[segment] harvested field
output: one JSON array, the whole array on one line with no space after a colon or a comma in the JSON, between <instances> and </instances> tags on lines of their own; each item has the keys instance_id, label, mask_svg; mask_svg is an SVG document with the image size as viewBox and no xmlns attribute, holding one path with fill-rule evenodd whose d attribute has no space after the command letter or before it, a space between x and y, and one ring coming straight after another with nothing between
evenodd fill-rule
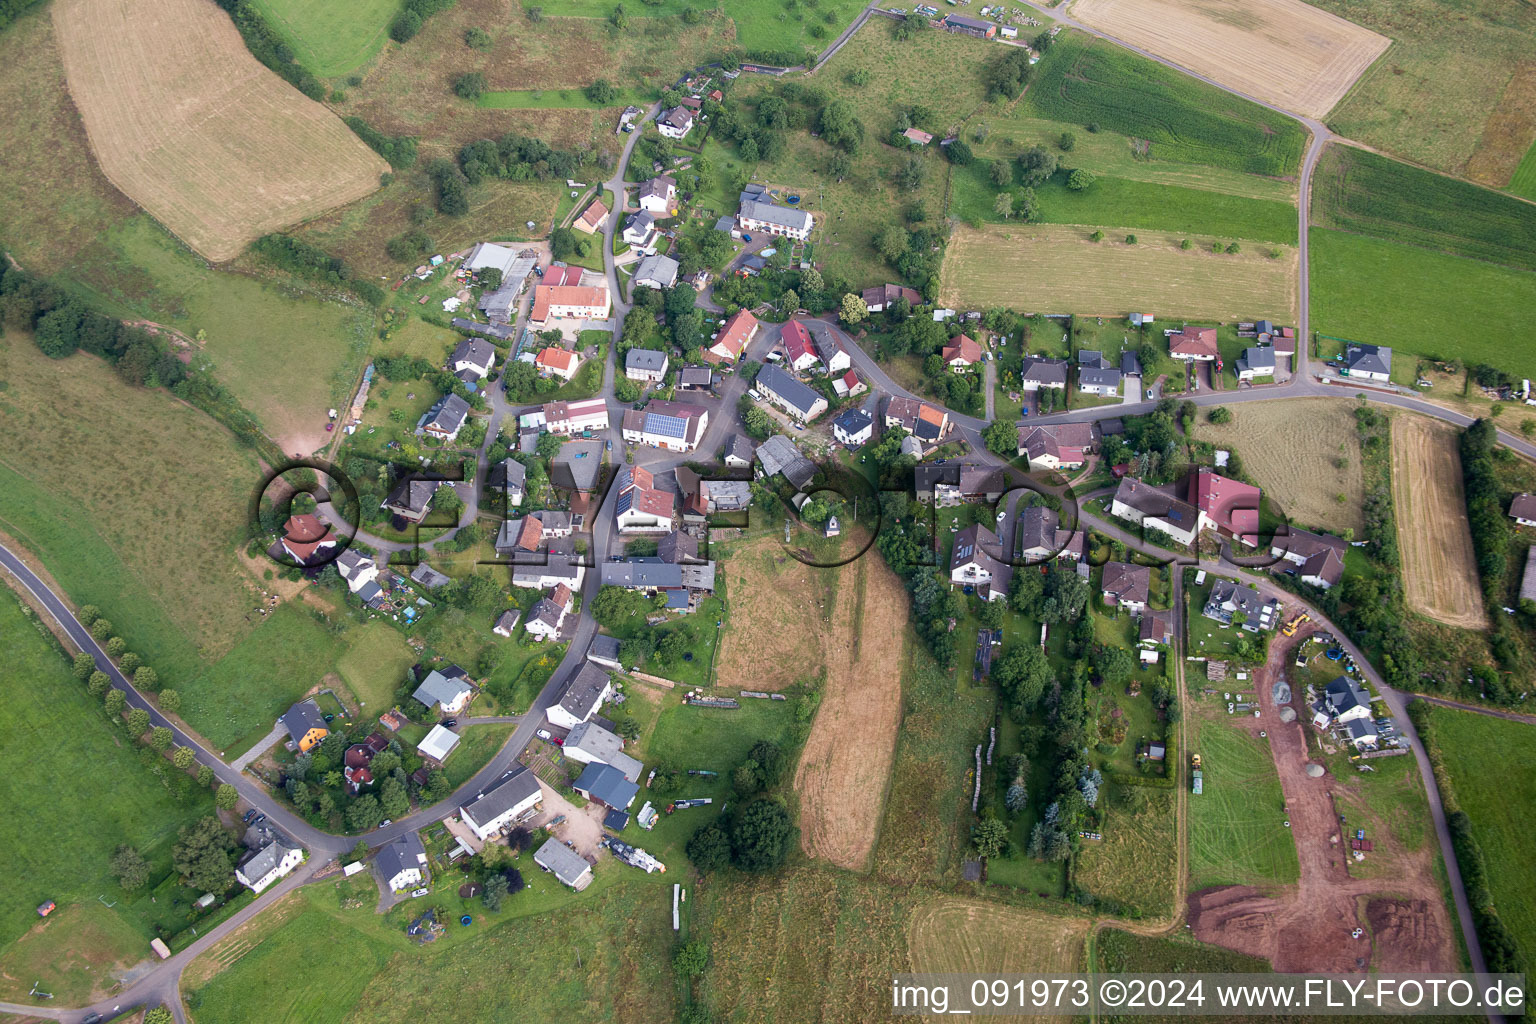
<instances>
[{"instance_id":1,"label":"harvested field","mask_svg":"<svg viewBox=\"0 0 1536 1024\"><path fill-rule=\"evenodd\" d=\"M107 178L194 249L215 262L231 259L253 238L365 196L374 189L387 165L326 109L308 99L254 60L225 11L199 0L165 0L153 5L132 5L116 0L59 0L51 10L71 94L79 110L94 152Z\"/></svg>"},{"instance_id":2,"label":"harvested field","mask_svg":"<svg viewBox=\"0 0 1536 1024\"><path fill-rule=\"evenodd\" d=\"M769 535L731 552L719 568L728 578L731 597L731 625L721 641L715 675L718 687L778 691L816 673L820 659L808 652L818 652L832 627L829 619L838 577L833 571L813 568L786 554L778 540Z\"/></svg>"},{"instance_id":3,"label":"harvested field","mask_svg":"<svg viewBox=\"0 0 1536 1024\"><path fill-rule=\"evenodd\" d=\"M1297 250L1254 242L1243 244L1241 253L1216 255L1210 252L1210 239L1191 238L1196 244L1188 251L1179 249L1180 238L1142 232L1136 245L1123 244L1127 230L1105 227L1106 241L1092 243L1089 227L988 225L980 230L962 226L953 234L942 269L940 301L956 308L1010 307L1023 310L1123 316L1125 309L1156 308L1170 316L1220 320L1246 316L1269 316L1281 320L1294 319ZM1282 254L1275 260L1266 255L1272 247Z\"/></svg>"},{"instance_id":4,"label":"harvested field","mask_svg":"<svg viewBox=\"0 0 1536 1024\"><path fill-rule=\"evenodd\" d=\"M1536 62L1522 65L1516 69L1498 104L1488 118L1482 136L1466 165L1466 176L1477 182L1496 187L1515 186L1513 178L1530 148L1536 141Z\"/></svg>"},{"instance_id":5,"label":"harvested field","mask_svg":"<svg viewBox=\"0 0 1536 1024\"><path fill-rule=\"evenodd\" d=\"M1198 428L1201 439L1238 452L1249 473L1280 510L1297 526L1334 531L1362 528L1363 469L1350 402L1319 397L1297 401L1237 403L1229 407L1233 420L1221 426L1202 421Z\"/></svg>"},{"instance_id":6,"label":"harvested field","mask_svg":"<svg viewBox=\"0 0 1536 1024\"><path fill-rule=\"evenodd\" d=\"M1405 597L1412 608L1449 625L1478 629L1487 626L1466 513L1456 432L1452 427L1424 417L1399 414L1393 418L1392 435L1393 486L1399 518L1398 533L1403 550Z\"/></svg>"},{"instance_id":7,"label":"harvested field","mask_svg":"<svg viewBox=\"0 0 1536 1024\"><path fill-rule=\"evenodd\" d=\"M837 571L841 578L829 632L822 639L827 672L822 702L801 756L794 784L800 803L801 844L807 854L855 871L866 867L878 833L902 712L901 678L908 603L903 585L881 558L863 557Z\"/></svg>"},{"instance_id":8,"label":"harvested field","mask_svg":"<svg viewBox=\"0 0 1536 1024\"><path fill-rule=\"evenodd\" d=\"M1083 22L1185 67L1195 70L1228 87L1294 112L1321 118L1340 101L1363 72L1389 47L1391 39L1296 0L1078 0L1071 13Z\"/></svg>"},{"instance_id":9,"label":"harvested field","mask_svg":"<svg viewBox=\"0 0 1536 1024\"><path fill-rule=\"evenodd\" d=\"M958 898L940 898L915 909L907 932L912 972L984 974L1070 973L1082 970L1088 921L1033 912L1024 909ZM1048 1020L1052 1018L1025 1015L992 1018L1009 1021Z\"/></svg>"}]
</instances>

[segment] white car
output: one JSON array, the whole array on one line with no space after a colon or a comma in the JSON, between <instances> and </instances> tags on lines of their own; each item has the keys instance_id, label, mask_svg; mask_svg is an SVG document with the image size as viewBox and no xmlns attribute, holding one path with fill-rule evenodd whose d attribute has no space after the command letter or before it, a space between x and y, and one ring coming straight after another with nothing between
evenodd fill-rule
<instances>
[{"instance_id":1,"label":"white car","mask_svg":"<svg viewBox=\"0 0 1536 1024\"><path fill-rule=\"evenodd\" d=\"M1148 388L1146 394L1147 400L1155 400L1156 396L1154 388Z\"/></svg>"},{"instance_id":2,"label":"white car","mask_svg":"<svg viewBox=\"0 0 1536 1024\"><path fill-rule=\"evenodd\" d=\"M998 522L1002 522L1006 515L1006 509L1000 509L996 515L996 519Z\"/></svg>"},{"instance_id":3,"label":"white car","mask_svg":"<svg viewBox=\"0 0 1536 1024\"><path fill-rule=\"evenodd\" d=\"M545 729L540 729L536 731L536 736L539 738L547 741L552 739L551 733Z\"/></svg>"},{"instance_id":4,"label":"white car","mask_svg":"<svg viewBox=\"0 0 1536 1024\"><path fill-rule=\"evenodd\" d=\"M418 898L430 895L430 889L426 888L418 888L410 893L411 898Z\"/></svg>"}]
</instances>

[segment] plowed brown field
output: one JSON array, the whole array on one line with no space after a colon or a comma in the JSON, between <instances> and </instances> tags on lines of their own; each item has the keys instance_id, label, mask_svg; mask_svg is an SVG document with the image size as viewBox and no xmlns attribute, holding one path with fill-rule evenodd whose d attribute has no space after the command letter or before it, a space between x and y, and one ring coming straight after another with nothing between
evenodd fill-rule
<instances>
[{"instance_id":1,"label":"plowed brown field","mask_svg":"<svg viewBox=\"0 0 1536 1024\"><path fill-rule=\"evenodd\" d=\"M376 189L387 164L321 105L311 101L254 59L226 12L205 0L162 0L137 4L119 0L57 0L51 10L71 94L80 112L94 154L108 179L191 247L212 261L230 260L252 239L357 199Z\"/></svg>"}]
</instances>

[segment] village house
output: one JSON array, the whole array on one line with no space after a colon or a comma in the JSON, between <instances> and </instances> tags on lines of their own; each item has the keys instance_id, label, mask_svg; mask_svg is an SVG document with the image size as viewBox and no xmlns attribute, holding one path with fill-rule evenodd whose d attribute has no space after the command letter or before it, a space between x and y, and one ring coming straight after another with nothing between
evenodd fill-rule
<instances>
[{"instance_id":1,"label":"village house","mask_svg":"<svg viewBox=\"0 0 1536 1024\"><path fill-rule=\"evenodd\" d=\"M1512 498L1508 512L1509 517L1513 518L1519 526L1536 526L1536 495L1525 493L1519 493Z\"/></svg>"},{"instance_id":2,"label":"village house","mask_svg":"<svg viewBox=\"0 0 1536 1024\"><path fill-rule=\"evenodd\" d=\"M638 348L629 350L625 357L625 377L634 381L659 383L665 380L669 360L666 352Z\"/></svg>"},{"instance_id":3,"label":"village house","mask_svg":"<svg viewBox=\"0 0 1536 1024\"><path fill-rule=\"evenodd\" d=\"M1151 567L1122 562L1110 561L1102 567L1101 596L1106 606L1125 609L1135 615L1140 615L1145 609L1150 593Z\"/></svg>"},{"instance_id":4,"label":"village house","mask_svg":"<svg viewBox=\"0 0 1536 1024\"><path fill-rule=\"evenodd\" d=\"M1241 628L1251 632L1273 629L1278 622L1282 609L1279 601L1274 598L1265 598L1255 588L1242 585L1233 580L1218 578L1214 583L1202 611L1202 615L1225 624L1233 624L1237 615L1242 614Z\"/></svg>"},{"instance_id":5,"label":"village house","mask_svg":"<svg viewBox=\"0 0 1536 1024\"><path fill-rule=\"evenodd\" d=\"M621 236L623 241L638 249L650 249L656 240L657 232L654 215L650 211L642 210L628 217Z\"/></svg>"},{"instance_id":6,"label":"village house","mask_svg":"<svg viewBox=\"0 0 1536 1024\"><path fill-rule=\"evenodd\" d=\"M678 372L676 386L678 390L686 393L705 394L713 391L716 384L715 371L709 366L685 366L680 368Z\"/></svg>"},{"instance_id":7,"label":"village house","mask_svg":"<svg viewBox=\"0 0 1536 1024\"><path fill-rule=\"evenodd\" d=\"M672 451L692 452L698 445L707 430L709 411L703 407L674 401L653 400L640 410L629 409L624 413L621 428L624 441Z\"/></svg>"},{"instance_id":8,"label":"village house","mask_svg":"<svg viewBox=\"0 0 1536 1024\"><path fill-rule=\"evenodd\" d=\"M642 212L653 215L658 219L667 219L675 213L676 197L676 182L671 176L661 175L642 183L638 190L638 204Z\"/></svg>"},{"instance_id":9,"label":"village house","mask_svg":"<svg viewBox=\"0 0 1536 1024\"><path fill-rule=\"evenodd\" d=\"M731 434L726 440L722 454L722 461L727 467L740 468L745 468L750 466L755 455L755 446L751 439L742 434Z\"/></svg>"},{"instance_id":10,"label":"village house","mask_svg":"<svg viewBox=\"0 0 1536 1024\"><path fill-rule=\"evenodd\" d=\"M547 551L542 562L514 563L512 567L512 585L519 588L542 590L563 586L572 591L580 591L586 568L574 551L573 543L567 539L549 542ZM532 634L535 627L530 623L525 625L525 629Z\"/></svg>"},{"instance_id":11,"label":"village house","mask_svg":"<svg viewBox=\"0 0 1536 1024\"><path fill-rule=\"evenodd\" d=\"M499 490L504 493L508 509L520 507L526 494L526 466L514 459L509 457L489 467L487 474L487 486L494 490Z\"/></svg>"},{"instance_id":12,"label":"village house","mask_svg":"<svg viewBox=\"0 0 1536 1024\"><path fill-rule=\"evenodd\" d=\"M1106 397L1119 395L1122 376L1121 371L1106 360L1099 350L1081 350L1078 357L1078 374L1079 392Z\"/></svg>"},{"instance_id":13,"label":"village house","mask_svg":"<svg viewBox=\"0 0 1536 1024\"><path fill-rule=\"evenodd\" d=\"M620 650L621 644L619 638L603 634L597 634L593 638L585 655L586 660L618 672L621 668Z\"/></svg>"},{"instance_id":14,"label":"village house","mask_svg":"<svg viewBox=\"0 0 1536 1024\"><path fill-rule=\"evenodd\" d=\"M734 362L740 358L745 348L755 336L760 325L756 318L746 309L742 309L732 316L723 327L710 346L702 355L705 360L713 364Z\"/></svg>"},{"instance_id":15,"label":"village house","mask_svg":"<svg viewBox=\"0 0 1536 1024\"><path fill-rule=\"evenodd\" d=\"M373 734L381 741L377 749L369 743L354 744L346 749L343 756L343 776L347 789L354 795L359 794L365 787L373 784L375 780L370 767L374 757L388 745L381 735Z\"/></svg>"},{"instance_id":16,"label":"village house","mask_svg":"<svg viewBox=\"0 0 1536 1024\"><path fill-rule=\"evenodd\" d=\"M850 448L858 447L871 439L873 431L873 419L866 411L856 407L850 407L838 415L832 422L832 430L835 440Z\"/></svg>"},{"instance_id":17,"label":"village house","mask_svg":"<svg viewBox=\"0 0 1536 1024\"><path fill-rule=\"evenodd\" d=\"M1350 343L1345 349L1345 362L1348 377L1384 382L1390 380L1392 349L1388 347L1357 343Z\"/></svg>"},{"instance_id":18,"label":"village house","mask_svg":"<svg viewBox=\"0 0 1536 1024\"><path fill-rule=\"evenodd\" d=\"M430 671L413 693L413 699L425 705L429 712L439 705L443 715L458 714L466 707L474 693L474 687L469 683L466 672L457 666L451 665L441 670L435 668Z\"/></svg>"},{"instance_id":19,"label":"village house","mask_svg":"<svg viewBox=\"0 0 1536 1024\"><path fill-rule=\"evenodd\" d=\"M355 549L349 548L338 555L335 561L340 576L347 584L350 591L361 596L362 592L370 585L377 589L378 566L373 560Z\"/></svg>"},{"instance_id":20,"label":"village house","mask_svg":"<svg viewBox=\"0 0 1536 1024\"><path fill-rule=\"evenodd\" d=\"M313 699L307 699L292 705L279 721L287 731L292 742L299 753L307 753L319 744L329 733L329 728L324 716Z\"/></svg>"},{"instance_id":21,"label":"village house","mask_svg":"<svg viewBox=\"0 0 1536 1024\"><path fill-rule=\"evenodd\" d=\"M1024 509L1019 515L1018 540L1018 556L1024 560L1038 562L1051 558L1081 561L1085 550L1085 537L1083 532L1061 529L1059 513L1046 505L1035 505Z\"/></svg>"},{"instance_id":22,"label":"village house","mask_svg":"<svg viewBox=\"0 0 1536 1024\"><path fill-rule=\"evenodd\" d=\"M296 868L304 859L303 849L290 845L286 839L277 837L256 848L252 848L237 861L235 874L238 881L258 894Z\"/></svg>"},{"instance_id":23,"label":"village house","mask_svg":"<svg viewBox=\"0 0 1536 1024\"><path fill-rule=\"evenodd\" d=\"M1012 567L1005 562L999 538L989 529L981 524L974 524L963 529L955 535L950 564L950 578L953 585L972 587L983 600L990 601L1006 600L1012 577Z\"/></svg>"},{"instance_id":24,"label":"village house","mask_svg":"<svg viewBox=\"0 0 1536 1024\"><path fill-rule=\"evenodd\" d=\"M656 289L665 289L673 287L677 282L680 266L677 260L665 255L652 254L641 259L636 269L633 280L634 288L645 287Z\"/></svg>"},{"instance_id":25,"label":"village house","mask_svg":"<svg viewBox=\"0 0 1536 1024\"><path fill-rule=\"evenodd\" d=\"M1236 361L1234 367L1238 381L1251 381L1259 377L1274 377L1276 369L1275 349L1271 346L1251 346L1246 348L1241 356Z\"/></svg>"},{"instance_id":26,"label":"village house","mask_svg":"<svg viewBox=\"0 0 1536 1024\"><path fill-rule=\"evenodd\" d=\"M773 203L765 189L757 185L749 185L739 196L738 224L742 232L758 232L770 235L787 237L798 240L805 240L812 231L814 223L812 215L807 211Z\"/></svg>"},{"instance_id":27,"label":"village house","mask_svg":"<svg viewBox=\"0 0 1536 1024\"><path fill-rule=\"evenodd\" d=\"M412 474L400 480L390 492L381 506L396 516L408 522L420 523L430 510L432 501L438 489L450 483L444 480L418 477Z\"/></svg>"},{"instance_id":28,"label":"village house","mask_svg":"<svg viewBox=\"0 0 1536 1024\"><path fill-rule=\"evenodd\" d=\"M1172 646L1173 634L1170 615L1167 611L1145 610L1141 616L1139 628L1139 643L1143 645L1153 645Z\"/></svg>"},{"instance_id":29,"label":"village house","mask_svg":"<svg viewBox=\"0 0 1536 1024\"><path fill-rule=\"evenodd\" d=\"M1371 698L1369 692L1352 678L1342 675L1327 684L1322 697L1314 704L1314 711L1323 712L1332 723L1342 724L1371 718Z\"/></svg>"},{"instance_id":30,"label":"village house","mask_svg":"<svg viewBox=\"0 0 1536 1024\"><path fill-rule=\"evenodd\" d=\"M756 379L755 387L770 403L779 407L793 418L802 421L812 420L827 409L827 400L814 390L796 379L788 372L774 365L763 366Z\"/></svg>"},{"instance_id":31,"label":"village house","mask_svg":"<svg viewBox=\"0 0 1536 1024\"><path fill-rule=\"evenodd\" d=\"M781 334L781 342L785 355L785 364L797 373L803 373L818 363L818 357L813 345L809 331L804 324L792 320L784 323Z\"/></svg>"},{"instance_id":32,"label":"village house","mask_svg":"<svg viewBox=\"0 0 1536 1024\"><path fill-rule=\"evenodd\" d=\"M495 785L461 808L461 819L480 840L485 841L497 837L506 826L531 817L542 805L542 790L532 770L521 764L516 765Z\"/></svg>"},{"instance_id":33,"label":"village house","mask_svg":"<svg viewBox=\"0 0 1536 1024\"><path fill-rule=\"evenodd\" d=\"M1171 358L1187 361L1213 361L1218 358L1219 352L1216 328L1193 328L1185 325L1180 331L1168 335Z\"/></svg>"},{"instance_id":34,"label":"village house","mask_svg":"<svg viewBox=\"0 0 1536 1024\"><path fill-rule=\"evenodd\" d=\"M996 502L1006 488L1006 478L1002 467L988 464L951 461L944 464L920 465L914 468L914 489L917 500L940 507L946 507L970 501Z\"/></svg>"},{"instance_id":35,"label":"village house","mask_svg":"<svg viewBox=\"0 0 1536 1024\"><path fill-rule=\"evenodd\" d=\"M570 513L562 510L538 510L517 519L504 520L500 525L494 545L498 553L504 555L520 552L529 553L539 551L549 539L569 538L574 533L574 524Z\"/></svg>"},{"instance_id":36,"label":"village house","mask_svg":"<svg viewBox=\"0 0 1536 1024\"><path fill-rule=\"evenodd\" d=\"M488 341L478 338L466 338L456 347L449 360L449 370L462 381L470 382L482 379L487 376L495 363L495 349Z\"/></svg>"},{"instance_id":37,"label":"village house","mask_svg":"<svg viewBox=\"0 0 1536 1024\"><path fill-rule=\"evenodd\" d=\"M575 230L590 235L596 233L605 225L609 215L609 210L601 199L594 199L572 225Z\"/></svg>"},{"instance_id":38,"label":"village house","mask_svg":"<svg viewBox=\"0 0 1536 1024\"><path fill-rule=\"evenodd\" d=\"M455 393L451 393L439 399L423 416L419 421L416 430L416 434L430 436L445 442L450 442L456 439L471 411L467 401Z\"/></svg>"},{"instance_id":39,"label":"village house","mask_svg":"<svg viewBox=\"0 0 1536 1024\"><path fill-rule=\"evenodd\" d=\"M1202 466L1190 478L1189 501L1199 511L1201 528L1213 527L1221 534L1249 547L1258 546L1260 489L1251 485L1224 477Z\"/></svg>"},{"instance_id":40,"label":"village house","mask_svg":"<svg viewBox=\"0 0 1536 1024\"><path fill-rule=\"evenodd\" d=\"M1028 457L1031 470L1076 469L1082 467L1095 446L1093 427L1092 423L1069 423L1046 426L1031 426L1026 423L1020 425L1018 432L1018 454Z\"/></svg>"},{"instance_id":41,"label":"village house","mask_svg":"<svg viewBox=\"0 0 1536 1024\"><path fill-rule=\"evenodd\" d=\"M630 783L638 782L643 768L642 762L623 752L623 739L594 722L588 721L578 725L570 731L562 747L562 753L569 758L583 764L601 763L609 765L620 771Z\"/></svg>"},{"instance_id":42,"label":"village house","mask_svg":"<svg viewBox=\"0 0 1536 1024\"><path fill-rule=\"evenodd\" d=\"M966 335L962 334L952 339L941 351L941 361L954 373L963 373L982 360L982 350L978 343Z\"/></svg>"},{"instance_id":43,"label":"village house","mask_svg":"<svg viewBox=\"0 0 1536 1024\"><path fill-rule=\"evenodd\" d=\"M568 435L588 431L606 430L609 426L609 415L606 401L603 397L584 400L548 403L543 408L544 426L550 433Z\"/></svg>"},{"instance_id":44,"label":"village house","mask_svg":"<svg viewBox=\"0 0 1536 1024\"><path fill-rule=\"evenodd\" d=\"M1028 356L1023 359L1021 378L1021 386L1023 390L1032 392L1044 388L1063 391L1066 389L1069 375L1069 363L1065 360Z\"/></svg>"},{"instance_id":45,"label":"village house","mask_svg":"<svg viewBox=\"0 0 1536 1024\"><path fill-rule=\"evenodd\" d=\"M568 381L574 377L580 365L580 359L574 352L555 347L545 347L538 353L534 365L541 376L548 377L552 376Z\"/></svg>"},{"instance_id":46,"label":"village house","mask_svg":"<svg viewBox=\"0 0 1536 1024\"><path fill-rule=\"evenodd\" d=\"M281 547L298 565L305 566L324 564L334 556L338 541L330 527L313 514L291 515L284 523Z\"/></svg>"},{"instance_id":47,"label":"village house","mask_svg":"<svg viewBox=\"0 0 1536 1024\"><path fill-rule=\"evenodd\" d=\"M693 112L686 107L680 105L665 112L657 118L656 125L659 133L665 137L676 140L684 138L692 129L695 123Z\"/></svg>"},{"instance_id":48,"label":"village house","mask_svg":"<svg viewBox=\"0 0 1536 1024\"><path fill-rule=\"evenodd\" d=\"M560 325L555 321L565 320L586 321L603 321L609 318L611 307L610 296L606 285L567 285L541 284L534 287L534 299L529 318L530 325L537 331Z\"/></svg>"},{"instance_id":49,"label":"village house","mask_svg":"<svg viewBox=\"0 0 1536 1024\"><path fill-rule=\"evenodd\" d=\"M814 477L817 470L816 465L803 455L793 441L783 435L773 435L756 448L755 454L760 466L760 477L770 479L781 472L793 487L802 488Z\"/></svg>"},{"instance_id":50,"label":"village house","mask_svg":"<svg viewBox=\"0 0 1536 1024\"><path fill-rule=\"evenodd\" d=\"M593 875L591 866L584 858L555 838L550 838L534 853L534 861L541 869L554 875L558 881L576 891L582 891L591 883Z\"/></svg>"},{"instance_id":51,"label":"village house","mask_svg":"<svg viewBox=\"0 0 1536 1024\"><path fill-rule=\"evenodd\" d=\"M715 586L715 565L712 561L699 564L689 562L669 563L656 556L640 556L606 561L599 566L601 585L665 596L668 610L689 611L692 604L692 595L696 593L712 593Z\"/></svg>"},{"instance_id":52,"label":"village house","mask_svg":"<svg viewBox=\"0 0 1536 1024\"><path fill-rule=\"evenodd\" d=\"M1281 560L1272 568L1297 577L1303 582L1326 590L1338 583L1342 577L1347 544L1341 538L1314 533L1291 525L1284 534L1273 537L1270 551L1272 556Z\"/></svg>"},{"instance_id":53,"label":"village house","mask_svg":"<svg viewBox=\"0 0 1536 1024\"><path fill-rule=\"evenodd\" d=\"M827 326L818 323L812 326L811 331L816 350L824 372L830 376L851 370L851 357L842 343Z\"/></svg>"},{"instance_id":54,"label":"village house","mask_svg":"<svg viewBox=\"0 0 1536 1024\"><path fill-rule=\"evenodd\" d=\"M584 494L593 494L601 476L604 442L596 440L566 441L550 464L549 473L551 482L557 489ZM562 524L568 529L572 524L571 514L567 512L557 513L547 511L539 513L544 524L545 536L558 531Z\"/></svg>"},{"instance_id":55,"label":"village house","mask_svg":"<svg viewBox=\"0 0 1536 1024\"><path fill-rule=\"evenodd\" d=\"M922 301L920 294L914 289L890 283L883 285L862 289L861 296L869 313L882 312L895 305L898 300L905 299L910 307L917 307Z\"/></svg>"},{"instance_id":56,"label":"village house","mask_svg":"<svg viewBox=\"0 0 1536 1024\"><path fill-rule=\"evenodd\" d=\"M525 625L525 633L536 642L558 638L566 618L573 607L572 589L563 582L555 585L549 595L540 599L530 610Z\"/></svg>"},{"instance_id":57,"label":"village house","mask_svg":"<svg viewBox=\"0 0 1536 1024\"><path fill-rule=\"evenodd\" d=\"M1201 520L1200 513L1194 506L1175 497L1167 492L1128 476L1121 480L1111 504L1111 514L1116 517L1154 529L1166 534L1179 544L1192 545L1199 533Z\"/></svg>"},{"instance_id":58,"label":"village house","mask_svg":"<svg viewBox=\"0 0 1536 1024\"><path fill-rule=\"evenodd\" d=\"M832 386L837 397L852 397L867 391L868 387L858 376L855 370L849 369L844 373L832 379Z\"/></svg>"},{"instance_id":59,"label":"village house","mask_svg":"<svg viewBox=\"0 0 1536 1024\"><path fill-rule=\"evenodd\" d=\"M373 866L384 885L393 892L400 892L426 886L430 880L427 855L418 833L414 832L405 833L380 847L374 858Z\"/></svg>"},{"instance_id":60,"label":"village house","mask_svg":"<svg viewBox=\"0 0 1536 1024\"><path fill-rule=\"evenodd\" d=\"M560 701L549 708L546 714L552 725L569 730L590 719L614 693L608 672L590 663L584 663L581 668L565 686Z\"/></svg>"},{"instance_id":61,"label":"village house","mask_svg":"<svg viewBox=\"0 0 1536 1024\"><path fill-rule=\"evenodd\" d=\"M435 723L416 748L417 754L430 764L441 766L460 742L459 734L440 723Z\"/></svg>"},{"instance_id":62,"label":"village house","mask_svg":"<svg viewBox=\"0 0 1536 1024\"><path fill-rule=\"evenodd\" d=\"M932 446L940 442L950 431L951 427L946 410L930 405L914 398L894 396L887 399L884 415L884 425L887 429L899 427L905 430L926 446Z\"/></svg>"},{"instance_id":63,"label":"village house","mask_svg":"<svg viewBox=\"0 0 1536 1024\"><path fill-rule=\"evenodd\" d=\"M629 534L666 533L671 531L675 512L675 497L672 493L655 488L652 472L640 466L622 466L615 481L618 496L615 506L615 522L620 533Z\"/></svg>"},{"instance_id":64,"label":"village house","mask_svg":"<svg viewBox=\"0 0 1536 1024\"><path fill-rule=\"evenodd\" d=\"M691 534L680 531L675 531L660 539L658 543L657 557L669 564L701 564L705 561L699 557L699 540Z\"/></svg>"},{"instance_id":65,"label":"village house","mask_svg":"<svg viewBox=\"0 0 1536 1024\"><path fill-rule=\"evenodd\" d=\"M932 134L913 127L902 132L902 136L908 141L918 146L927 146L932 142L933 138Z\"/></svg>"}]
</instances>

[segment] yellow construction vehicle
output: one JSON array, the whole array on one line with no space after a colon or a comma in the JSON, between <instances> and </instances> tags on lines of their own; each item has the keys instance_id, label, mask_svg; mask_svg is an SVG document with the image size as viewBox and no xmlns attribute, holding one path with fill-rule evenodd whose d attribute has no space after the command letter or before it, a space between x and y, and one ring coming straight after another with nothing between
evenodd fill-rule
<instances>
[{"instance_id":1,"label":"yellow construction vehicle","mask_svg":"<svg viewBox=\"0 0 1536 1024\"><path fill-rule=\"evenodd\" d=\"M1310 615L1304 611L1283 626L1282 631L1285 636L1290 637L1294 636L1300 627L1310 620Z\"/></svg>"}]
</instances>

